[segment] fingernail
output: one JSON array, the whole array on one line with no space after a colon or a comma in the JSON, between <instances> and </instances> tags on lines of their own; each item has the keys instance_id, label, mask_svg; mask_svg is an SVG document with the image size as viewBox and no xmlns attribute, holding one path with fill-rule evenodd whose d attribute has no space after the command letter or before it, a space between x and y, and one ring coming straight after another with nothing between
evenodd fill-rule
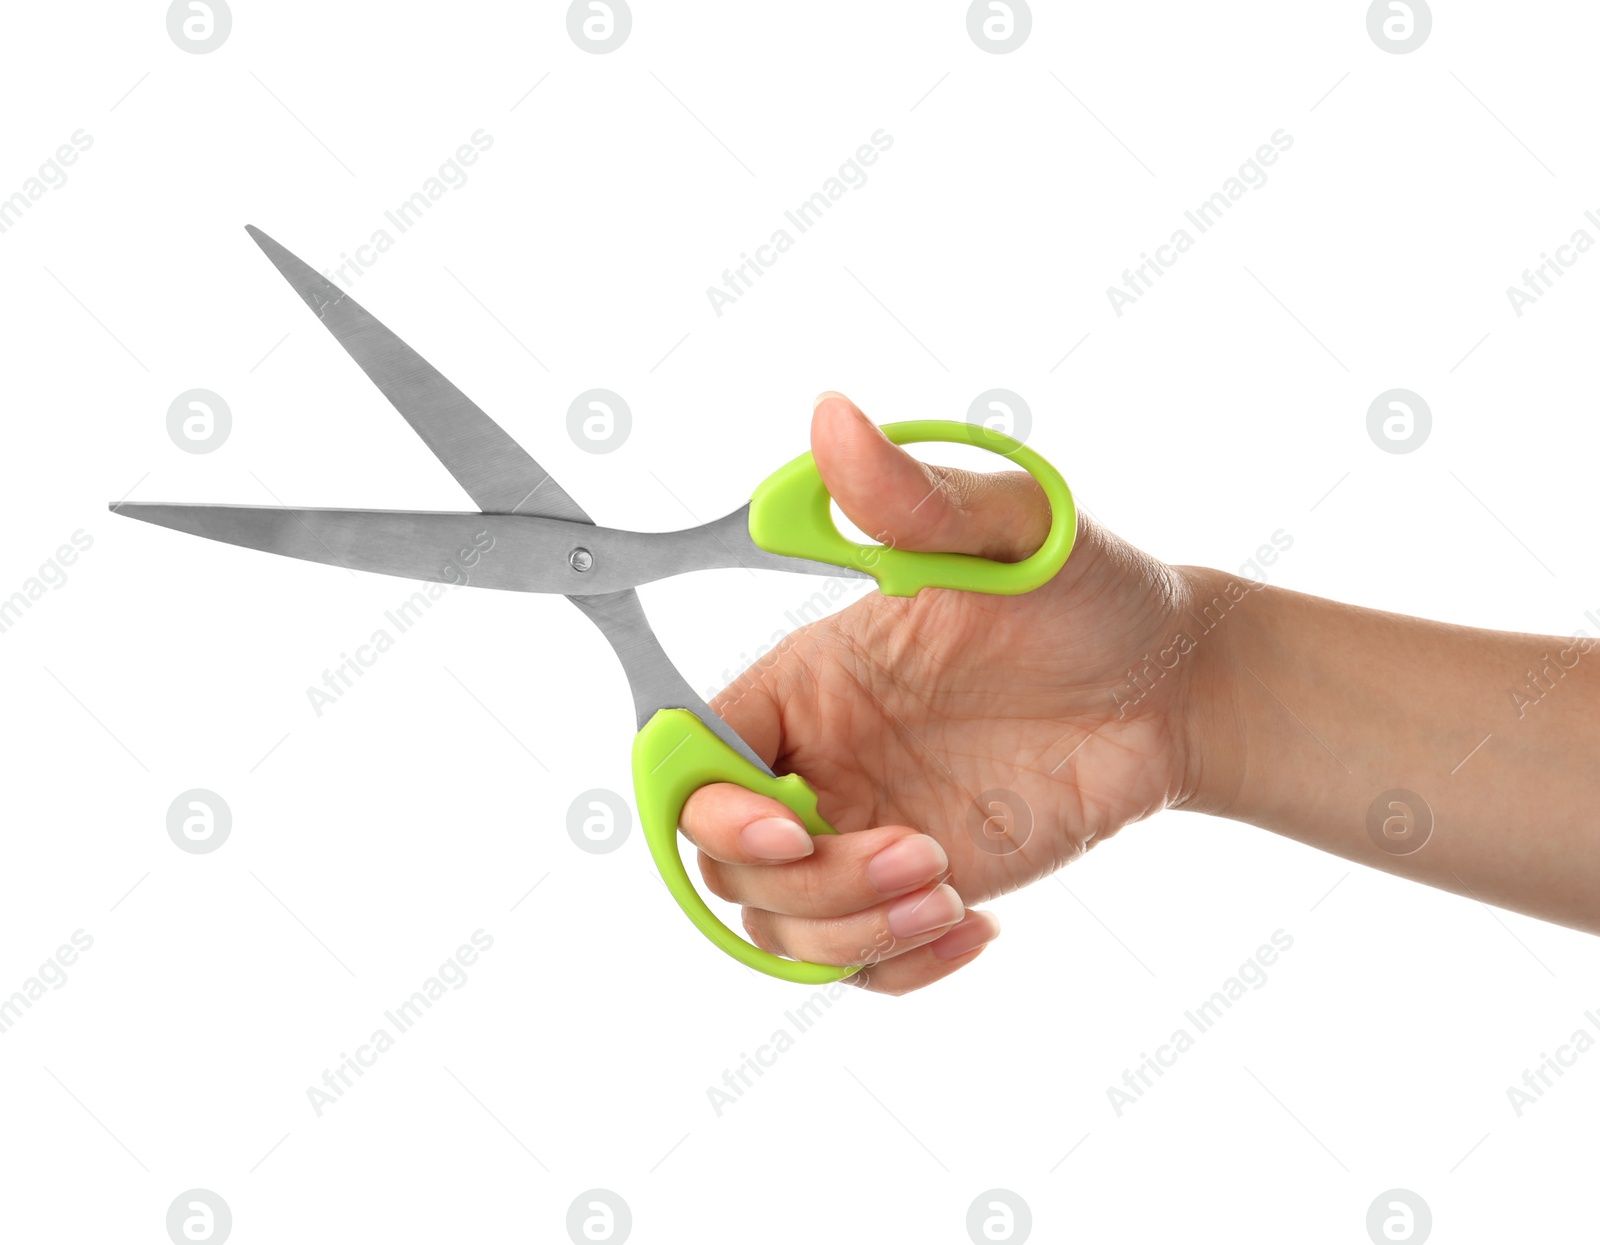
<instances>
[{"instance_id":1,"label":"fingernail","mask_svg":"<svg viewBox=\"0 0 1600 1245\"><path fill-rule=\"evenodd\" d=\"M787 819L775 817L760 819L747 825L740 831L739 842L741 848L749 857L774 862L785 862L800 859L811 854L813 850L812 838L800 824Z\"/></svg>"},{"instance_id":2,"label":"fingernail","mask_svg":"<svg viewBox=\"0 0 1600 1245\"><path fill-rule=\"evenodd\" d=\"M817 395L813 404L814 409L819 406L825 401L832 398L838 398L847 400L843 394L833 391L824 391Z\"/></svg>"},{"instance_id":3,"label":"fingernail","mask_svg":"<svg viewBox=\"0 0 1600 1245\"><path fill-rule=\"evenodd\" d=\"M957 922L965 910L963 902L954 889L946 884L942 884L926 894L906 896L890 907L887 923L890 933L896 937L905 938L914 937Z\"/></svg>"},{"instance_id":4,"label":"fingernail","mask_svg":"<svg viewBox=\"0 0 1600 1245\"><path fill-rule=\"evenodd\" d=\"M901 840L877 853L867 864L866 875L869 884L881 894L887 894L925 883L941 875L948 866L947 854L936 840L926 835L915 835Z\"/></svg>"},{"instance_id":5,"label":"fingernail","mask_svg":"<svg viewBox=\"0 0 1600 1245\"><path fill-rule=\"evenodd\" d=\"M949 961L968 954L994 940L1000 932L1000 925L997 917L988 912L974 912L959 924L929 945L934 956L942 961Z\"/></svg>"}]
</instances>

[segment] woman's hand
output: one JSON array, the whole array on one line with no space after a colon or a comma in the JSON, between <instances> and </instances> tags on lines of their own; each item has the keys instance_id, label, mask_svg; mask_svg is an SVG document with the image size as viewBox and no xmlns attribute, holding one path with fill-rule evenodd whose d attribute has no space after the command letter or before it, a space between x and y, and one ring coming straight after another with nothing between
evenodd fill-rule
<instances>
[{"instance_id":1,"label":"woman's hand","mask_svg":"<svg viewBox=\"0 0 1600 1245\"><path fill-rule=\"evenodd\" d=\"M934 982L972 961L998 933L997 919L970 906L1038 880L1124 827L1178 801L1192 788L1185 723L1192 664L1173 646L1191 595L1187 579L1084 518L1072 554L1054 581L1017 598L931 589L910 600L873 595L800 631L716 698L712 705L778 773L798 772L817 790L820 811L842 834L812 838L783 804L723 783L696 791L681 819L712 893L744 906L744 926L754 943L777 954L823 963L868 966L851 980L873 989L899 994ZM1026 473L979 474L926 466L887 440L846 397L826 393L815 406L811 442L820 473L841 510L862 530L900 549L972 553L1004 561L1021 560L1041 545L1051 520L1045 495Z\"/></svg>"}]
</instances>

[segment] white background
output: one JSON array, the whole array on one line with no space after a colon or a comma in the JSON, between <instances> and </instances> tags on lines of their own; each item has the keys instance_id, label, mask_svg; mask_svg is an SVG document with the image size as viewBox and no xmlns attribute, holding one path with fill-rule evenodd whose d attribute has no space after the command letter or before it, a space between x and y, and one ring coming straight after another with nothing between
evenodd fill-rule
<instances>
[{"instance_id":1,"label":"white background","mask_svg":"<svg viewBox=\"0 0 1600 1245\"><path fill-rule=\"evenodd\" d=\"M745 972L704 944L663 894L637 830L613 855L580 852L566 832L567 805L588 787L628 791L629 696L603 640L562 600L473 591L447 597L319 719L305 693L411 591L403 582L245 552L113 518L108 499L461 509L463 495L242 232L254 222L319 268L337 263L480 128L494 146L351 291L498 419L603 524L666 529L721 515L805 443L812 394L842 388L878 419L961 418L980 390L1006 386L1032 405L1033 440L1112 529L1166 560L1236 567L1279 528L1294 538L1273 582L1364 604L1479 625L1573 635L1600 601L1593 571L1594 337L1600 258L1590 253L1519 319L1504 292L1597 208L1593 5L1438 4L1423 48L1391 56L1368 39L1364 2L1035 6L1032 37L1009 56L975 47L960 4L636 4L631 38L608 56L575 47L560 3L437 6L237 1L229 41L203 56L173 46L160 3L11 6L0 56L0 194L11 194L79 128L94 145L0 240L7 451L0 458L0 597L20 588L80 528L94 545L0 640L8 801L0 876L0 993L16 989L80 927L95 945L0 1041L4 1218L15 1239L161 1241L171 1199L200 1186L232 1207L235 1240L562 1240L568 1203L594 1186L626 1199L638 1241L966 1240L966 1208L984 1189L1008 1189L1031 1207L1035 1239L1364 1242L1371 1200L1401 1186L1432 1206L1436 1241L1590 1240L1600 1055L1587 1056L1518 1119L1505 1092L1600 1007L1594 939L1413 886L1246 827L1163 814L1056 878L995 904L1006 932L970 970L899 1001L850 991L719 1118L706 1090L780 1028L806 991ZM695 688L715 688L817 585L720 571L645 589L651 620ZM1117 1118L1105 1092L1279 928L1293 950L1135 1106ZM870 174L720 319L704 291L881 128L894 140ZM1120 319L1104 292L1280 128L1294 145L1244 199ZM480 927L494 948L321 1119L305 1092ZM596 385L625 395L635 428L619 451L587 454L566 436L567 403ZM1364 427L1372 398L1401 385L1427 398L1435 426L1418 452L1381 453ZM215 453L184 454L166 436L167 404L194 386L225 396L235 427ZM213 855L181 853L165 833L167 805L194 786L226 798L234 829Z\"/></svg>"}]
</instances>

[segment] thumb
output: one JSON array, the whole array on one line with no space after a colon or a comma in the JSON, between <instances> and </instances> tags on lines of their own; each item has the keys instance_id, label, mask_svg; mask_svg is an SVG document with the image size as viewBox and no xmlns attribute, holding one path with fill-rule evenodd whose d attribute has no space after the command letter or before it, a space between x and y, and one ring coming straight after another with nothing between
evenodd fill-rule
<instances>
[{"instance_id":1,"label":"thumb","mask_svg":"<svg viewBox=\"0 0 1600 1245\"><path fill-rule=\"evenodd\" d=\"M878 542L905 550L973 554L1005 562L1020 561L1040 548L1052 522L1049 503L1039 485L1025 472L982 473L924 464L890 441L846 396L828 391L815 401L811 435L813 454L824 484L845 515L860 529Z\"/></svg>"}]
</instances>

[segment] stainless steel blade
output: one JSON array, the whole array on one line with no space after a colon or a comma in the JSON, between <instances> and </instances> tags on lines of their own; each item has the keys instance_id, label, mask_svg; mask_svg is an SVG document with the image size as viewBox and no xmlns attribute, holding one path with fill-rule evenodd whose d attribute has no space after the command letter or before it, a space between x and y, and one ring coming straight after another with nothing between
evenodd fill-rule
<instances>
[{"instance_id":1,"label":"stainless steel blade","mask_svg":"<svg viewBox=\"0 0 1600 1245\"><path fill-rule=\"evenodd\" d=\"M637 533L527 515L142 503L121 503L112 509L135 519L225 543L348 569L444 583L517 591L599 596L682 573L736 566L834 576L859 576L862 572L765 553L750 542L745 508L711 525L677 532Z\"/></svg>"},{"instance_id":2,"label":"stainless steel blade","mask_svg":"<svg viewBox=\"0 0 1600 1245\"><path fill-rule=\"evenodd\" d=\"M522 513L589 523L589 517L518 443L456 387L338 286L330 282L255 226L246 226L247 232L326 327L447 468L481 510L491 513Z\"/></svg>"},{"instance_id":3,"label":"stainless steel blade","mask_svg":"<svg viewBox=\"0 0 1600 1245\"><path fill-rule=\"evenodd\" d=\"M665 653L646 618L636 592L630 589L603 596L572 596L571 601L593 621L610 642L624 668L635 703L636 727L641 729L660 708L680 708L692 711L723 741L767 775L774 772L731 727L695 693Z\"/></svg>"}]
</instances>

